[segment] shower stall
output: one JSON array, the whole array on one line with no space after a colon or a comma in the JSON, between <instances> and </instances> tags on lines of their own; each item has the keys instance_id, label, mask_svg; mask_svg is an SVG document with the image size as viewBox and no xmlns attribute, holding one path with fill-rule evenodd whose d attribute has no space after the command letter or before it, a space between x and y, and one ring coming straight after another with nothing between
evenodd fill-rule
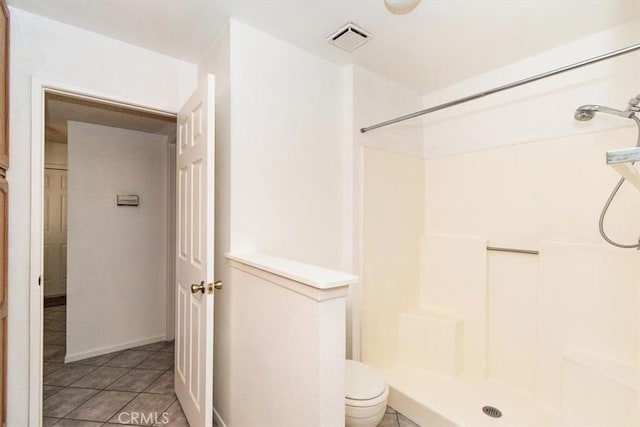
<instances>
[{"instance_id":1,"label":"shower stall","mask_svg":"<svg viewBox=\"0 0 640 427\"><path fill-rule=\"evenodd\" d=\"M636 70L640 65L639 45L633 45L630 54L562 69L563 74L548 72L497 96L467 103L494 92L478 90L515 78L528 69L557 69L577 52L597 53L603 47L636 42L638 20L464 82L422 95L358 68L354 71L354 99L367 108L356 112L353 122L364 127L353 139L362 147L361 166L362 316L360 359L383 370L391 388L390 405L424 426L634 426L640 424L640 252L640 189L634 162L639 159L639 96L619 110L601 105L620 105L640 92ZM386 119L404 111L423 110L390 121ZM481 95L461 98L466 92ZM465 102L442 102L459 98Z\"/></svg>"}]
</instances>

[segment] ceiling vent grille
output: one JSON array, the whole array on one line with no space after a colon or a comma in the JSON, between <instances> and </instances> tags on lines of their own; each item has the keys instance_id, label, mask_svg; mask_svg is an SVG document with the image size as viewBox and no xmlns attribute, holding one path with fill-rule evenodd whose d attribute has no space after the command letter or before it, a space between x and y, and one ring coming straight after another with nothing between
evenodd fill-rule
<instances>
[{"instance_id":1,"label":"ceiling vent grille","mask_svg":"<svg viewBox=\"0 0 640 427\"><path fill-rule=\"evenodd\" d=\"M365 30L350 22L339 29L327 38L328 42L346 51L351 52L361 46L372 38L372 35Z\"/></svg>"}]
</instances>

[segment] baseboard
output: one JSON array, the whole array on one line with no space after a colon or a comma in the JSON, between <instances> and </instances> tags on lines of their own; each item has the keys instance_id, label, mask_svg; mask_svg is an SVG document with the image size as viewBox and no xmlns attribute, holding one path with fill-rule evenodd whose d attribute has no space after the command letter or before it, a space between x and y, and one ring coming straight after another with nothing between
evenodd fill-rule
<instances>
[{"instance_id":1,"label":"baseboard","mask_svg":"<svg viewBox=\"0 0 640 427\"><path fill-rule=\"evenodd\" d=\"M213 409L215 421L215 424L219 427L227 427L222 418L215 408L215 406Z\"/></svg>"},{"instance_id":2,"label":"baseboard","mask_svg":"<svg viewBox=\"0 0 640 427\"><path fill-rule=\"evenodd\" d=\"M116 345L97 349L81 353L71 354L67 354L64 359L64 363L69 363L114 352L154 343L167 340L165 335L153 337L144 339Z\"/></svg>"}]
</instances>

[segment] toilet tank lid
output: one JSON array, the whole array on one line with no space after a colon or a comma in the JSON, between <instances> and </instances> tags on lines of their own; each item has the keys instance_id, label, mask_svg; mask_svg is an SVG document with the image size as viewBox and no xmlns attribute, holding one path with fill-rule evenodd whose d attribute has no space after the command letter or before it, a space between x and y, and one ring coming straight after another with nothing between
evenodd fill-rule
<instances>
[{"instance_id":1,"label":"toilet tank lid","mask_svg":"<svg viewBox=\"0 0 640 427\"><path fill-rule=\"evenodd\" d=\"M386 387L386 383L382 374L373 367L360 362L350 360L346 360L345 379L346 393L345 397L354 400L368 400L379 396L384 393Z\"/></svg>"}]
</instances>

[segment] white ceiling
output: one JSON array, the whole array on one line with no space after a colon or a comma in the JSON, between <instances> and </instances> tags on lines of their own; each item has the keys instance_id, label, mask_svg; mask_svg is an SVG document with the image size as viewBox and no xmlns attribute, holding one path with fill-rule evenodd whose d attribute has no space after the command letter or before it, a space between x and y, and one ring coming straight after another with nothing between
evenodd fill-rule
<instances>
[{"instance_id":1,"label":"white ceiling","mask_svg":"<svg viewBox=\"0 0 640 427\"><path fill-rule=\"evenodd\" d=\"M9 5L22 9L193 63L197 63L231 17L340 64L355 63L421 92L427 92L508 64L582 37L640 17L640 0L482 1L424 0L412 13L402 16L393 15L386 10L382 0L291 0L254 1L162 0L9 0ZM350 55L326 43L325 38L348 21L353 21L374 35L374 39Z\"/></svg>"},{"instance_id":2,"label":"white ceiling","mask_svg":"<svg viewBox=\"0 0 640 427\"><path fill-rule=\"evenodd\" d=\"M165 135L171 139L175 139L176 127L176 119L172 117L167 117L107 104L53 94L47 94L45 98L45 141L67 144L67 121L75 121L151 133Z\"/></svg>"}]
</instances>

